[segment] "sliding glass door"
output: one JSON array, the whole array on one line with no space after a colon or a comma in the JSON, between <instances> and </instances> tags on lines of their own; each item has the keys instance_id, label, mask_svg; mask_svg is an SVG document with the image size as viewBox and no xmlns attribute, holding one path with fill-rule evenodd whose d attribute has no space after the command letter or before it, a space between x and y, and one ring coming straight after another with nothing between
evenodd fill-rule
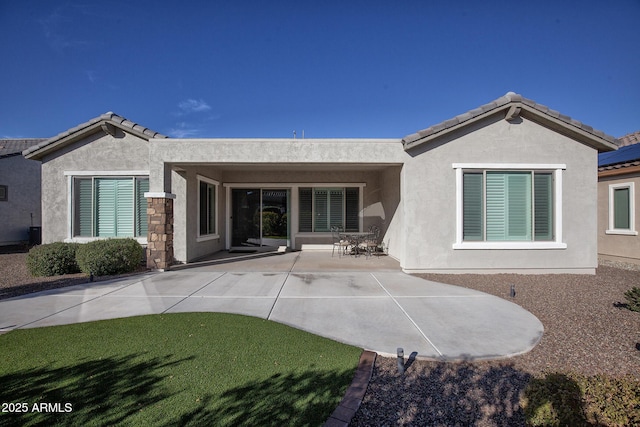
<instances>
[{"instance_id":1,"label":"sliding glass door","mask_svg":"<svg viewBox=\"0 0 640 427\"><path fill-rule=\"evenodd\" d=\"M232 189L232 222L231 245L234 249L242 248L247 249L266 247L290 246L289 227L289 189L262 189L258 188L248 189L241 189Z\"/></svg>"}]
</instances>

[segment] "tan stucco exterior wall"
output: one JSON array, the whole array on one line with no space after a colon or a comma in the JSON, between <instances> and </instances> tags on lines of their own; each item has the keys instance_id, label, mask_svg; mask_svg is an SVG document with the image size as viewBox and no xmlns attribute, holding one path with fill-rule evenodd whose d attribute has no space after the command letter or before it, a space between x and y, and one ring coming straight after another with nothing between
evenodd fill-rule
<instances>
[{"instance_id":1,"label":"tan stucco exterior wall","mask_svg":"<svg viewBox=\"0 0 640 427\"><path fill-rule=\"evenodd\" d=\"M598 254L601 258L609 260L628 262L640 264L640 236L636 235L608 234L606 232L609 228L609 186L616 184L634 183L635 209L635 225L634 230L639 232L640 226L640 173L634 173L625 175L600 178L598 185Z\"/></svg>"},{"instance_id":2,"label":"tan stucco exterior wall","mask_svg":"<svg viewBox=\"0 0 640 427\"><path fill-rule=\"evenodd\" d=\"M114 171L128 171L145 172L149 170L149 160L148 142L128 133L121 132L117 138L102 132L98 132L68 146L42 159L42 207L43 213L42 227L43 243L62 241L71 238L70 225L70 177L64 172L93 172L98 175Z\"/></svg>"},{"instance_id":3,"label":"tan stucco exterior wall","mask_svg":"<svg viewBox=\"0 0 640 427\"><path fill-rule=\"evenodd\" d=\"M523 117L519 123L510 123L499 117L490 117L465 129L464 133L454 133L448 141L436 142L428 147L420 146L410 152L413 156L404 166L403 200L404 212L403 236L405 236L402 266L406 271L459 272L580 272L593 273L597 265L596 246L596 191L597 151ZM563 183L562 212L563 242L567 244L567 249L509 249L470 250L452 249L456 239L456 178L452 163L567 164L562 176Z\"/></svg>"}]
</instances>

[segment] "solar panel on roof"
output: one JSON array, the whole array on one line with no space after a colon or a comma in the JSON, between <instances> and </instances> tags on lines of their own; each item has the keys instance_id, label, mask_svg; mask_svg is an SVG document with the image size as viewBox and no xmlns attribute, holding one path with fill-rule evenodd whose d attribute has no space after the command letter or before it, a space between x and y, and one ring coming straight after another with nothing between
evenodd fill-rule
<instances>
[{"instance_id":1,"label":"solar panel on roof","mask_svg":"<svg viewBox=\"0 0 640 427\"><path fill-rule=\"evenodd\" d=\"M599 167L628 162L638 160L640 160L640 143L622 147L615 151L600 153L598 156L598 165Z\"/></svg>"}]
</instances>

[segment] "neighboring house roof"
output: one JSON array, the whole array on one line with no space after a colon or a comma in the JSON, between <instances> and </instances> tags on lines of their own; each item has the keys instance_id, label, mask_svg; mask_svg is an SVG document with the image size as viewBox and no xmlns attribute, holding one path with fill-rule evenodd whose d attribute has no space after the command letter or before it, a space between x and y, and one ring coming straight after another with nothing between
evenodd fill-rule
<instances>
[{"instance_id":1,"label":"neighboring house roof","mask_svg":"<svg viewBox=\"0 0 640 427\"><path fill-rule=\"evenodd\" d=\"M28 148L23 151L23 155L27 158L31 159L40 160L44 155L84 138L88 135L97 132L101 130L112 135L116 135L116 128L137 136L146 140L153 138L168 138L168 137L150 129L129 120L112 112L108 112L97 117Z\"/></svg>"},{"instance_id":2,"label":"neighboring house roof","mask_svg":"<svg viewBox=\"0 0 640 427\"><path fill-rule=\"evenodd\" d=\"M618 164L624 164L635 161L640 161L640 142L635 144L621 147L616 151L612 152L608 152L599 154L598 162L598 166L600 167Z\"/></svg>"},{"instance_id":3,"label":"neighboring house roof","mask_svg":"<svg viewBox=\"0 0 640 427\"><path fill-rule=\"evenodd\" d=\"M520 115L549 126L555 130L593 147L600 151L608 151L617 149L618 142L615 138L547 107L513 92L508 92L507 94L489 103L445 121L405 137L402 142L406 150L434 140L453 131L500 112L505 112L505 120L517 119Z\"/></svg>"},{"instance_id":4,"label":"neighboring house roof","mask_svg":"<svg viewBox=\"0 0 640 427\"><path fill-rule=\"evenodd\" d=\"M638 143L640 143L640 131L636 131L636 132L631 133L619 138L618 138L620 142L620 146L626 146Z\"/></svg>"},{"instance_id":5,"label":"neighboring house roof","mask_svg":"<svg viewBox=\"0 0 640 427\"><path fill-rule=\"evenodd\" d=\"M0 139L0 158L3 158L21 155L23 151L29 147L42 142L47 139L41 138L31 138L29 139Z\"/></svg>"},{"instance_id":6,"label":"neighboring house roof","mask_svg":"<svg viewBox=\"0 0 640 427\"><path fill-rule=\"evenodd\" d=\"M621 147L615 152L600 153L598 156L598 171L601 176L616 175L640 171L640 131L638 131L619 138L621 142Z\"/></svg>"}]
</instances>

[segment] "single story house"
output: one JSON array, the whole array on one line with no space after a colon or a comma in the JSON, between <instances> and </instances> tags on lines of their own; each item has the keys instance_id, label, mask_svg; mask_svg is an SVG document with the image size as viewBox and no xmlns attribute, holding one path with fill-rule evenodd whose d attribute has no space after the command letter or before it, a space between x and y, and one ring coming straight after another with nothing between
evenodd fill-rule
<instances>
[{"instance_id":1,"label":"single story house","mask_svg":"<svg viewBox=\"0 0 640 427\"><path fill-rule=\"evenodd\" d=\"M23 244L28 242L39 243L39 236L35 236L41 221L41 166L40 162L25 159L21 154L23 150L44 141L44 139L0 139L0 246Z\"/></svg>"},{"instance_id":2,"label":"single story house","mask_svg":"<svg viewBox=\"0 0 640 427\"><path fill-rule=\"evenodd\" d=\"M294 250L320 248L331 244L331 225L355 231L378 225L388 255L397 259L405 272L465 273L469 272L572 273L594 273L597 266L597 153L617 149L617 140L580 122L512 92L492 102L408 136L395 139L172 139L110 112L23 151L26 158L42 161L43 241L79 241L118 236L133 236L147 246L148 267L164 270L176 262L187 263L218 251L258 247L286 246Z\"/></svg>"},{"instance_id":3,"label":"single story house","mask_svg":"<svg viewBox=\"0 0 640 427\"><path fill-rule=\"evenodd\" d=\"M640 238L638 234L640 217L640 205L635 201L640 200L640 131L621 137L618 151L601 153L599 156L598 173L598 253L601 258L613 261L619 261L640 264Z\"/></svg>"}]
</instances>

